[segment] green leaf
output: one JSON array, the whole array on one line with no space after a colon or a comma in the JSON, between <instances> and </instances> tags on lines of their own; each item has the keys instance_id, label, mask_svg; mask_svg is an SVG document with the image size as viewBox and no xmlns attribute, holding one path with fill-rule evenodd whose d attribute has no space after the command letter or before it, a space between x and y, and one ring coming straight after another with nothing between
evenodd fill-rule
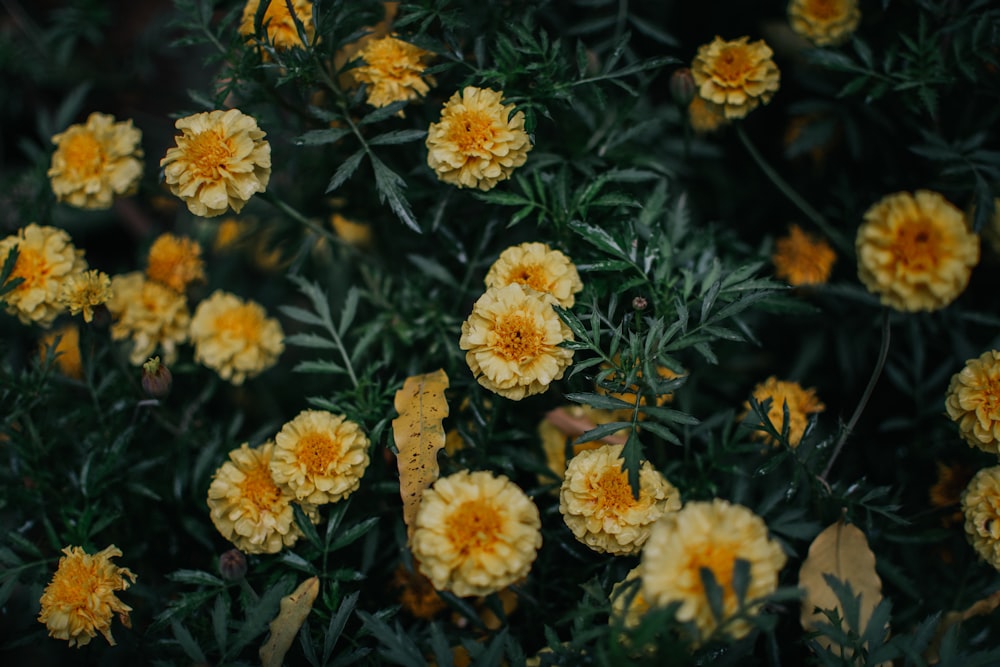
<instances>
[{"instance_id":1,"label":"green leaf","mask_svg":"<svg viewBox=\"0 0 1000 667\"><path fill-rule=\"evenodd\" d=\"M402 190L405 186L405 181L372 153L371 160L375 175L377 191L381 202L388 202L393 212L409 227L418 233L423 232L413 215L408 202L402 194Z\"/></svg>"},{"instance_id":2,"label":"green leaf","mask_svg":"<svg viewBox=\"0 0 1000 667\"><path fill-rule=\"evenodd\" d=\"M337 189L353 175L357 170L361 161L366 154L365 148L360 149L344 160L335 172L327 186L325 192L329 193Z\"/></svg>"},{"instance_id":3,"label":"green leaf","mask_svg":"<svg viewBox=\"0 0 1000 667\"><path fill-rule=\"evenodd\" d=\"M311 130L293 140L294 144L305 146L310 146L330 144L338 141L352 131L348 128L326 128L328 129Z\"/></svg>"},{"instance_id":4,"label":"green leaf","mask_svg":"<svg viewBox=\"0 0 1000 667\"><path fill-rule=\"evenodd\" d=\"M367 143L371 146L382 145L394 145L406 143L423 139L428 134L426 130L412 130L400 130L388 132L370 139Z\"/></svg>"},{"instance_id":5,"label":"green leaf","mask_svg":"<svg viewBox=\"0 0 1000 667\"><path fill-rule=\"evenodd\" d=\"M316 334L308 333L299 333L284 337L284 343L301 347L317 349L338 349L334 342Z\"/></svg>"}]
</instances>

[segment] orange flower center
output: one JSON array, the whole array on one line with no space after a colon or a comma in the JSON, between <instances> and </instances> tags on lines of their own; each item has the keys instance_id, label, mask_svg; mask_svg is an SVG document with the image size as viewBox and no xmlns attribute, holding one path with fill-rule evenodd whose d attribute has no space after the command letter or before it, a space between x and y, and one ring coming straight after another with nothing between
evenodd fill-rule
<instances>
[{"instance_id":1,"label":"orange flower center","mask_svg":"<svg viewBox=\"0 0 1000 667\"><path fill-rule=\"evenodd\" d=\"M480 111L468 110L456 114L450 123L446 139L458 146L459 152L467 155L480 153L491 146L494 138L493 119L487 114Z\"/></svg>"},{"instance_id":2,"label":"orange flower center","mask_svg":"<svg viewBox=\"0 0 1000 667\"><path fill-rule=\"evenodd\" d=\"M806 4L807 13L811 18L821 20L829 20L837 17L843 12L839 0L809 0Z\"/></svg>"},{"instance_id":3,"label":"orange flower center","mask_svg":"<svg viewBox=\"0 0 1000 667\"><path fill-rule=\"evenodd\" d=\"M617 468L609 468L600 477L594 485L593 489L597 502L598 509L610 514L621 514L634 506L637 502L634 497L625 472Z\"/></svg>"},{"instance_id":4,"label":"orange flower center","mask_svg":"<svg viewBox=\"0 0 1000 667\"><path fill-rule=\"evenodd\" d=\"M723 83L736 84L741 84L753 66L750 56L750 50L744 45L726 46L721 52L714 64L714 72L717 79L721 79Z\"/></svg>"},{"instance_id":5,"label":"orange flower center","mask_svg":"<svg viewBox=\"0 0 1000 667\"><path fill-rule=\"evenodd\" d=\"M23 244L19 244L19 254L11 278L23 278L23 282L16 287L15 291L26 291L43 283L48 277L52 270L44 255L30 248L25 248Z\"/></svg>"},{"instance_id":6,"label":"orange flower center","mask_svg":"<svg viewBox=\"0 0 1000 667\"><path fill-rule=\"evenodd\" d=\"M908 269L918 271L927 271L937 267L939 260L938 249L942 243L941 235L934 225L928 220L924 218L908 221L898 227L892 249L897 261Z\"/></svg>"},{"instance_id":7,"label":"orange flower center","mask_svg":"<svg viewBox=\"0 0 1000 667\"><path fill-rule=\"evenodd\" d=\"M547 273L542 265L536 264L519 264L513 268L510 274L510 281L519 283L527 286L540 292L549 292L549 282Z\"/></svg>"},{"instance_id":8,"label":"orange flower center","mask_svg":"<svg viewBox=\"0 0 1000 667\"><path fill-rule=\"evenodd\" d=\"M246 304L231 309L218 316L214 323L217 330L221 333L228 334L230 338L250 342L255 342L259 340L261 324L258 314Z\"/></svg>"},{"instance_id":9,"label":"orange flower center","mask_svg":"<svg viewBox=\"0 0 1000 667\"><path fill-rule=\"evenodd\" d=\"M544 332L537 327L534 318L524 313L512 313L499 319L494 329L495 339L494 350L507 361L523 362L537 356L542 352Z\"/></svg>"},{"instance_id":10,"label":"orange flower center","mask_svg":"<svg viewBox=\"0 0 1000 667\"><path fill-rule=\"evenodd\" d=\"M88 567L81 558L67 558L61 564L50 584L47 592L59 606L80 609L87 608L90 596L99 594L98 587L99 580L92 567Z\"/></svg>"},{"instance_id":11,"label":"orange flower center","mask_svg":"<svg viewBox=\"0 0 1000 667\"><path fill-rule=\"evenodd\" d=\"M275 46L284 47L301 43L293 21L284 0L271 0L262 22L270 39Z\"/></svg>"},{"instance_id":12,"label":"orange flower center","mask_svg":"<svg viewBox=\"0 0 1000 667\"><path fill-rule=\"evenodd\" d=\"M326 433L308 432L300 437L296 446L295 452L297 460L304 464L308 473L312 475L326 475L330 465L336 462L339 457L335 443Z\"/></svg>"},{"instance_id":13,"label":"orange flower center","mask_svg":"<svg viewBox=\"0 0 1000 667\"><path fill-rule=\"evenodd\" d=\"M445 521L446 533L454 544L458 546L462 555L467 555L472 552L491 551L502 528L502 518L497 508L486 500L480 499L475 499L464 502L451 512Z\"/></svg>"},{"instance_id":14,"label":"orange flower center","mask_svg":"<svg viewBox=\"0 0 1000 667\"><path fill-rule=\"evenodd\" d=\"M189 137L185 152L196 176L203 179L214 180L218 179L220 171L235 153L230 139L225 137L218 130L207 130Z\"/></svg>"},{"instance_id":15,"label":"orange flower center","mask_svg":"<svg viewBox=\"0 0 1000 667\"><path fill-rule=\"evenodd\" d=\"M711 570L717 584L722 588L724 603L728 603L735 596L732 583L734 568L736 560L735 545L729 543L709 542L702 545L700 551L695 550L688 564L688 568L697 574L697 587L703 594L705 593L700 574L702 567Z\"/></svg>"},{"instance_id":16,"label":"orange flower center","mask_svg":"<svg viewBox=\"0 0 1000 667\"><path fill-rule=\"evenodd\" d=\"M61 151L64 157L69 171L73 172L77 178L91 178L100 175L104 168L106 157L99 142L90 133L75 133L60 145Z\"/></svg>"},{"instance_id":17,"label":"orange flower center","mask_svg":"<svg viewBox=\"0 0 1000 667\"><path fill-rule=\"evenodd\" d=\"M269 467L265 464L259 464L248 471L244 471L245 477L240 485L241 495L259 510L270 510L278 500L281 494L280 490L271 477Z\"/></svg>"}]
</instances>

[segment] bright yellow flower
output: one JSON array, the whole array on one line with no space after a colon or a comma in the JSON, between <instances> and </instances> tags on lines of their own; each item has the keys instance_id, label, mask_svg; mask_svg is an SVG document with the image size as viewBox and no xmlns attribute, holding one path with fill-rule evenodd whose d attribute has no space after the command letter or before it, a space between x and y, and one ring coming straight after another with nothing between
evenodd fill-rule
<instances>
[{"instance_id":1,"label":"bright yellow flower","mask_svg":"<svg viewBox=\"0 0 1000 667\"><path fill-rule=\"evenodd\" d=\"M859 278L869 291L878 294L883 304L902 311L933 311L947 306L959 296L967 286L972 269L978 263L980 246L978 236L970 230L961 211L935 192L922 190L913 194L901 192L885 196L865 212L863 224L858 229L856 241Z\"/></svg>"},{"instance_id":2,"label":"bright yellow flower","mask_svg":"<svg viewBox=\"0 0 1000 667\"><path fill-rule=\"evenodd\" d=\"M449 591L458 596L489 595L521 579L527 575L542 543L539 512L533 501L504 475L496 476L487 471L461 471L437 480L432 487L424 491L415 520L415 527L412 538L412 551L421 572L430 579L436 589Z\"/></svg>"},{"instance_id":3,"label":"bright yellow flower","mask_svg":"<svg viewBox=\"0 0 1000 667\"><path fill-rule=\"evenodd\" d=\"M961 501L965 520L964 526L967 538L979 556L995 568L1000 570L1000 465L980 470L971 480L963 493Z\"/></svg>"},{"instance_id":4,"label":"bright yellow flower","mask_svg":"<svg viewBox=\"0 0 1000 667\"><path fill-rule=\"evenodd\" d=\"M284 333L278 321L268 317L263 307L253 301L245 301L234 295L217 289L213 294L199 304L191 321L190 333L195 349L195 360L217 371L221 377L235 385L241 385L247 378L254 377L274 365L284 348L283 341Z\"/></svg>"},{"instance_id":5,"label":"bright yellow flower","mask_svg":"<svg viewBox=\"0 0 1000 667\"><path fill-rule=\"evenodd\" d=\"M261 23L268 40L275 50L280 51L305 47L296 27L294 19L288 10L286 0L265 0L269 2ZM238 30L248 43L252 42L255 36L255 19L261 0L246 0ZM309 42L313 40L315 33L312 17L312 3L308 0L292 0L292 6L296 17L302 25ZM263 60L270 60L270 55L263 50Z\"/></svg>"},{"instance_id":6,"label":"bright yellow flower","mask_svg":"<svg viewBox=\"0 0 1000 667\"><path fill-rule=\"evenodd\" d=\"M129 358L131 364L141 366L159 346L165 363L170 364L176 359L178 345L187 340L190 317L185 296L158 283L146 279L140 271L112 277L111 284L112 296L106 304L113 317L111 332L113 340L131 339L132 347Z\"/></svg>"},{"instance_id":7,"label":"bright yellow flower","mask_svg":"<svg viewBox=\"0 0 1000 667\"><path fill-rule=\"evenodd\" d=\"M618 555L633 555L638 553L649 537L651 525L666 513L678 510L681 506L679 491L647 461L642 462L639 472L639 499L634 498L626 473L622 468L624 461L621 457L623 445L605 445L598 448L581 452L571 459L566 469L560 493L560 510L566 524L578 540L597 552Z\"/></svg>"},{"instance_id":8,"label":"bright yellow flower","mask_svg":"<svg viewBox=\"0 0 1000 667\"><path fill-rule=\"evenodd\" d=\"M355 81L360 84L367 84L367 102L374 107L383 107L398 101L411 100L424 96L429 90L428 81L433 84L433 79L422 75L427 65L426 60L432 56L430 52L391 36L386 36L368 41L357 55L364 60L364 64L350 71Z\"/></svg>"},{"instance_id":9,"label":"bright yellow flower","mask_svg":"<svg viewBox=\"0 0 1000 667\"><path fill-rule=\"evenodd\" d=\"M122 556L122 551L112 545L95 554L88 554L79 546L68 546L62 549L64 556L60 558L57 570L40 598L41 611L37 620L46 625L50 637L67 640L70 647L87 645L100 632L110 645L116 645L111 633L111 623L115 614L126 628L131 628L129 613L132 609L114 594L127 589L136 579L136 575L126 568L118 567L111 562L112 558Z\"/></svg>"},{"instance_id":10,"label":"bright yellow flower","mask_svg":"<svg viewBox=\"0 0 1000 667\"><path fill-rule=\"evenodd\" d=\"M699 134L707 134L715 132L730 122L725 115L724 107L707 101L699 95L695 94L688 106L688 120L693 130Z\"/></svg>"},{"instance_id":11,"label":"bright yellow flower","mask_svg":"<svg viewBox=\"0 0 1000 667\"><path fill-rule=\"evenodd\" d=\"M717 630L730 637L738 639L748 634L752 626L745 620L732 618L740 606L733 585L733 576L737 559L748 561L750 569L745 601L753 611L760 608L752 603L776 590L779 572L787 561L780 545L769 537L765 522L747 508L717 498L709 502L690 502L677 512L668 513L652 527L651 535L642 553L640 568L643 596L650 606L661 607L674 602L682 603L676 614L677 620L696 624L702 641ZM700 573L703 568L709 569L722 591L722 628L712 613Z\"/></svg>"},{"instance_id":12,"label":"bright yellow flower","mask_svg":"<svg viewBox=\"0 0 1000 667\"><path fill-rule=\"evenodd\" d=\"M847 40L855 31L859 23L861 15L858 6L858 0L790 0L787 10L790 24L794 32L808 39L818 46L830 46L839 44Z\"/></svg>"},{"instance_id":13,"label":"bright yellow flower","mask_svg":"<svg viewBox=\"0 0 1000 667\"><path fill-rule=\"evenodd\" d=\"M948 416L958 424L961 436L970 446L974 446L993 454L1000 454L1000 351L990 350L975 359L968 360L961 371L952 376L947 392L945 405Z\"/></svg>"},{"instance_id":14,"label":"bright yellow flower","mask_svg":"<svg viewBox=\"0 0 1000 667\"><path fill-rule=\"evenodd\" d=\"M767 415L769 420L777 432L782 432L784 425L784 407L787 403L789 416L788 433L788 444L794 448L799 445L804 434L810 415L824 411L826 406L817 398L814 388L804 389L798 382L778 380L774 375L754 387L752 394L759 404L768 399L772 399ZM778 445L778 441L765 431L754 430L751 437L774 446ZM740 419L746 419L752 412L749 401L745 401Z\"/></svg>"},{"instance_id":15,"label":"bright yellow flower","mask_svg":"<svg viewBox=\"0 0 1000 667\"><path fill-rule=\"evenodd\" d=\"M6 312L17 316L23 324L36 323L43 327L48 328L65 307L60 297L63 285L68 278L87 269L87 263L83 258L84 252L75 248L69 235L61 229L32 223L0 241L0 263L6 261L9 252L16 244L19 254L10 278L22 278L23 282L0 299L6 302Z\"/></svg>"},{"instance_id":16,"label":"bright yellow flower","mask_svg":"<svg viewBox=\"0 0 1000 667\"><path fill-rule=\"evenodd\" d=\"M190 283L205 280L204 262L201 256L202 249L199 243L191 238L166 233L160 235L149 248L146 273L147 278L160 283L178 292L184 292Z\"/></svg>"},{"instance_id":17,"label":"bright yellow flower","mask_svg":"<svg viewBox=\"0 0 1000 667\"><path fill-rule=\"evenodd\" d=\"M160 164L164 169L165 181L174 195L185 201L192 214L204 217L214 217L226 213L229 208L238 213L253 195L266 190L271 172L271 155L270 146L254 118L234 109L199 113L176 120L175 127L182 133L175 137L176 146L169 148Z\"/></svg>"},{"instance_id":18,"label":"bright yellow flower","mask_svg":"<svg viewBox=\"0 0 1000 667\"><path fill-rule=\"evenodd\" d=\"M335 502L347 497L359 487L361 478L369 463L368 447L369 442L359 425L342 416L319 410L304 410L291 421L285 424L275 438L275 448L271 463L271 473L277 483L288 487L298 500L317 505Z\"/></svg>"},{"instance_id":19,"label":"bright yellow flower","mask_svg":"<svg viewBox=\"0 0 1000 667\"><path fill-rule=\"evenodd\" d=\"M568 257L560 251L551 249L547 244L536 242L530 242L506 248L491 266L485 278L486 288L502 287L512 283L518 283L540 292L552 295L563 308L572 308L575 302L575 294L581 291L583 287L576 267Z\"/></svg>"},{"instance_id":20,"label":"bright yellow flower","mask_svg":"<svg viewBox=\"0 0 1000 667\"><path fill-rule=\"evenodd\" d=\"M725 118L730 119L742 118L761 104L767 104L779 87L780 73L772 58L773 53L763 40L751 43L746 36L728 42L717 36L711 43L700 46L692 64L692 74L700 96L707 101L722 107Z\"/></svg>"},{"instance_id":21,"label":"bright yellow flower","mask_svg":"<svg viewBox=\"0 0 1000 667\"><path fill-rule=\"evenodd\" d=\"M426 141L428 152L428 164L437 174L439 180L464 188L477 188L484 191L490 190L502 180L509 178L514 169L524 164L532 146L528 135L524 128L524 114L520 111L512 115L514 104L503 105L503 93L469 86L462 91L455 93L442 108L440 122L430 124Z\"/></svg>"},{"instance_id":22,"label":"bright yellow flower","mask_svg":"<svg viewBox=\"0 0 1000 667\"><path fill-rule=\"evenodd\" d=\"M71 315L83 314L84 321L88 323L93 319L94 308L107 302L112 297L111 278L106 274L96 270L91 270L71 275L63 283L60 295L60 299L65 308L69 308Z\"/></svg>"},{"instance_id":23,"label":"bright yellow flower","mask_svg":"<svg viewBox=\"0 0 1000 667\"><path fill-rule=\"evenodd\" d=\"M273 442L267 442L252 450L246 442L229 453L229 459L216 470L209 488L207 500L212 522L223 537L248 554L277 553L284 547L293 545L302 534L295 522L292 502L296 499L287 487L279 486L272 478L270 468L274 446ZM301 505L311 519L315 523L320 516L313 505Z\"/></svg>"},{"instance_id":24,"label":"bright yellow flower","mask_svg":"<svg viewBox=\"0 0 1000 667\"><path fill-rule=\"evenodd\" d=\"M79 343L79 328L72 323L47 332L42 335L39 344L39 352L41 360L45 361L48 348L54 345L55 363L57 369L65 376L76 379L82 379L83 375L82 361ZM58 344L55 343L58 337Z\"/></svg>"},{"instance_id":25,"label":"bright yellow flower","mask_svg":"<svg viewBox=\"0 0 1000 667\"><path fill-rule=\"evenodd\" d=\"M790 226L788 236L777 239L775 250L772 256L776 276L793 286L825 284L828 280L837 257L835 252L825 240L803 231L801 227L794 224Z\"/></svg>"},{"instance_id":26,"label":"bright yellow flower","mask_svg":"<svg viewBox=\"0 0 1000 667\"><path fill-rule=\"evenodd\" d=\"M477 301L470 316L463 324L459 346L466 352L466 361L480 384L490 390L513 401L546 391L552 381L560 379L572 360L573 351L559 346L561 342L573 339L572 333L552 308L554 301L552 297L514 283L504 287L490 288Z\"/></svg>"},{"instance_id":27,"label":"bright yellow flower","mask_svg":"<svg viewBox=\"0 0 1000 667\"><path fill-rule=\"evenodd\" d=\"M94 112L90 114L85 124L72 125L65 131L52 137L52 141L56 146L48 173L53 191L58 200L83 209L109 209L116 196L127 196L136 192L143 172L143 151L140 146L141 132L134 127L131 120L116 122L113 116Z\"/></svg>"}]
</instances>

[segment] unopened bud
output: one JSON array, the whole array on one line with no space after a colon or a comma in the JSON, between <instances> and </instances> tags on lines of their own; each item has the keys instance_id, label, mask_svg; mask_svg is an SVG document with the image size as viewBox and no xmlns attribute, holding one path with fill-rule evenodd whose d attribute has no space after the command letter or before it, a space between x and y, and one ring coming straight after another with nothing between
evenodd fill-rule
<instances>
[{"instance_id":1,"label":"unopened bud","mask_svg":"<svg viewBox=\"0 0 1000 667\"><path fill-rule=\"evenodd\" d=\"M670 78L669 87L674 103L683 108L687 108L694 96L695 92L695 84L690 68L681 68L674 71Z\"/></svg>"},{"instance_id":2,"label":"unopened bud","mask_svg":"<svg viewBox=\"0 0 1000 667\"><path fill-rule=\"evenodd\" d=\"M648 301L645 297L639 296L635 296L632 301L632 306L634 310L640 311L645 310L648 305Z\"/></svg>"},{"instance_id":3,"label":"unopened bud","mask_svg":"<svg viewBox=\"0 0 1000 667\"><path fill-rule=\"evenodd\" d=\"M172 375L169 369L161 363L159 357L153 357L143 364L143 369L141 383L144 390L147 394L153 397L162 397L169 393L172 383Z\"/></svg>"},{"instance_id":4,"label":"unopened bud","mask_svg":"<svg viewBox=\"0 0 1000 667\"><path fill-rule=\"evenodd\" d=\"M228 581L237 581L245 577L248 567L246 557L240 550L234 548L227 551L220 555L219 560L219 570L222 577Z\"/></svg>"}]
</instances>

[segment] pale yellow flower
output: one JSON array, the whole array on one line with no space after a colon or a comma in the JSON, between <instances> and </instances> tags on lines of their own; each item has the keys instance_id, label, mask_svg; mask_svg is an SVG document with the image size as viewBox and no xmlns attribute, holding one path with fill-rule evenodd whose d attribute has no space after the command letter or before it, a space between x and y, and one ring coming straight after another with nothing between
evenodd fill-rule
<instances>
[{"instance_id":1,"label":"pale yellow flower","mask_svg":"<svg viewBox=\"0 0 1000 667\"><path fill-rule=\"evenodd\" d=\"M772 399L767 415L770 422L779 433L784 431L784 406L787 405L789 421L788 426L788 444L793 448L799 445L804 435L810 416L825 410L825 406L817 397L814 388L804 389L798 382L778 380L774 375L753 387L752 394L761 405L767 399ZM779 444L775 438L764 431L754 430L751 437L774 446ZM746 419L752 412L750 401L745 401L739 420Z\"/></svg>"},{"instance_id":2,"label":"pale yellow flower","mask_svg":"<svg viewBox=\"0 0 1000 667\"><path fill-rule=\"evenodd\" d=\"M480 384L490 390L512 400L520 400L524 397L544 392L552 382L561 378L572 360L573 351L559 346L561 342L573 339L572 333L553 309L554 298L515 283L506 286L488 289L477 301L468 319L463 323L460 348L467 351L466 361Z\"/></svg>"},{"instance_id":3,"label":"pale yellow flower","mask_svg":"<svg viewBox=\"0 0 1000 667\"><path fill-rule=\"evenodd\" d=\"M730 122L726 117L724 107L707 101L699 95L695 94L688 106L688 121L695 132L699 134L707 134L715 132Z\"/></svg>"},{"instance_id":4,"label":"pale yellow flower","mask_svg":"<svg viewBox=\"0 0 1000 667\"><path fill-rule=\"evenodd\" d=\"M958 424L961 436L968 444L993 454L1000 454L1000 351L992 350L983 353L979 358L968 360L961 371L952 376L946 395L945 407L949 417Z\"/></svg>"},{"instance_id":5,"label":"pale yellow flower","mask_svg":"<svg viewBox=\"0 0 1000 667\"><path fill-rule=\"evenodd\" d=\"M640 568L636 566L628 572L625 579L613 585L611 595L612 609L609 622L619 620L627 629L639 625L643 616L649 611L650 607L643 595L640 582L633 586L628 586L632 582L640 579Z\"/></svg>"},{"instance_id":6,"label":"pale yellow flower","mask_svg":"<svg viewBox=\"0 0 1000 667\"><path fill-rule=\"evenodd\" d=\"M779 87L780 73L772 58L773 53L763 40L750 43L747 36L728 41L716 36L711 43L700 46L691 66L692 73L699 95L707 101L722 107L725 118L730 119L742 118L761 104L767 104Z\"/></svg>"},{"instance_id":7,"label":"pale yellow flower","mask_svg":"<svg viewBox=\"0 0 1000 667\"><path fill-rule=\"evenodd\" d=\"M980 470L971 480L962 495L961 502L965 520L964 526L967 538L978 555L995 568L1000 570L1000 465Z\"/></svg>"},{"instance_id":8,"label":"pale yellow flower","mask_svg":"<svg viewBox=\"0 0 1000 667\"><path fill-rule=\"evenodd\" d=\"M563 308L572 308L575 302L575 294L584 289L576 267L566 255L541 242L528 242L506 248L491 266L485 278L486 288L502 287L512 283L518 283L540 292L552 295Z\"/></svg>"},{"instance_id":9,"label":"pale yellow flower","mask_svg":"<svg viewBox=\"0 0 1000 667\"><path fill-rule=\"evenodd\" d=\"M424 96L429 90L428 81L433 84L433 79L423 75L428 59L432 56L430 52L392 36L388 36L369 40L357 55L364 60L364 63L349 72L357 83L367 85L367 102L374 107L383 107L398 101L411 100Z\"/></svg>"},{"instance_id":10,"label":"pale yellow flower","mask_svg":"<svg viewBox=\"0 0 1000 667\"><path fill-rule=\"evenodd\" d=\"M111 633L111 623L115 614L126 628L131 628L129 613L132 609L114 594L118 591L123 591L136 581L136 575L126 568L118 567L111 562L112 558L122 556L122 551L112 545L91 556L78 546L68 546L62 549L64 556L60 558L57 570L40 598L41 610L37 620L46 625L50 637L67 640L70 647L87 645L99 632L110 645L116 645Z\"/></svg>"},{"instance_id":11,"label":"pale yellow flower","mask_svg":"<svg viewBox=\"0 0 1000 667\"><path fill-rule=\"evenodd\" d=\"M76 379L82 379L83 371L79 339L79 328L74 324L69 324L44 333L39 342L39 353L42 363L46 360L47 350L54 345L55 364L57 369L65 376Z\"/></svg>"},{"instance_id":12,"label":"pale yellow flower","mask_svg":"<svg viewBox=\"0 0 1000 667\"><path fill-rule=\"evenodd\" d=\"M442 181L459 187L477 188L484 191L490 190L502 180L509 178L514 169L524 164L532 147L529 136L524 129L524 114L520 111L512 115L514 104L503 105L503 96L501 92L469 86L460 92L456 92L443 106L439 122L430 124L426 141L428 152L428 164Z\"/></svg>"},{"instance_id":13,"label":"pale yellow flower","mask_svg":"<svg viewBox=\"0 0 1000 667\"><path fill-rule=\"evenodd\" d=\"M190 333L195 349L195 360L217 371L221 377L235 385L240 385L248 378L254 377L274 365L284 349L282 328L276 319L268 318L264 308L252 300L245 301L234 295L217 289L213 294L199 304L191 321Z\"/></svg>"},{"instance_id":14,"label":"pale yellow flower","mask_svg":"<svg viewBox=\"0 0 1000 667\"><path fill-rule=\"evenodd\" d=\"M284 51L294 48L301 48L305 47L285 0L269 0L261 24L269 43L278 51ZM255 34L255 19L261 0L246 0L238 30L248 43L253 41ZM315 29L312 18L312 3L308 0L292 0L292 6L296 17L302 25L309 42L312 42L315 35ZM263 60L270 60L270 55L263 50Z\"/></svg>"},{"instance_id":15,"label":"pale yellow flower","mask_svg":"<svg viewBox=\"0 0 1000 667\"><path fill-rule=\"evenodd\" d=\"M808 233L796 224L789 226L789 234L777 240L775 250L772 256L776 276L793 286L825 284L828 280L837 257L835 252L825 240Z\"/></svg>"},{"instance_id":16,"label":"pale yellow flower","mask_svg":"<svg viewBox=\"0 0 1000 667\"><path fill-rule=\"evenodd\" d=\"M317 505L336 502L348 496L359 488L361 478L369 463L368 440L359 425L343 416L320 410L304 410L291 421L285 424L275 438L275 450L270 464L272 475L277 483L288 487L298 500Z\"/></svg>"},{"instance_id":17,"label":"pale yellow flower","mask_svg":"<svg viewBox=\"0 0 1000 667\"><path fill-rule=\"evenodd\" d=\"M0 241L0 263L5 262L12 247L17 246L19 254L10 278L22 278L23 282L2 297L8 313L16 315L23 324L35 323L46 328L50 327L55 318L66 309L61 297L63 285L68 278L87 269L87 263L83 258L84 252L75 248L69 235L61 229L32 223Z\"/></svg>"},{"instance_id":18,"label":"pale yellow flower","mask_svg":"<svg viewBox=\"0 0 1000 667\"><path fill-rule=\"evenodd\" d=\"M302 533L294 521L293 494L287 487L277 485L271 476L270 467L274 446L271 441L251 449L246 442L229 453L229 459L216 470L208 491L207 501L212 522L223 537L248 554L277 553L284 547L294 545ZM301 505L314 524L320 516L312 505Z\"/></svg>"},{"instance_id":19,"label":"pale yellow flower","mask_svg":"<svg viewBox=\"0 0 1000 667\"><path fill-rule=\"evenodd\" d=\"M437 480L432 487L424 491L415 520L415 527L412 538L412 551L420 570L438 590L447 590L458 596L485 595L496 592L526 576L542 543L538 508L524 492L503 475L496 476L487 471L461 471Z\"/></svg>"},{"instance_id":20,"label":"pale yellow flower","mask_svg":"<svg viewBox=\"0 0 1000 667\"><path fill-rule=\"evenodd\" d=\"M175 137L176 145L170 148L160 163L164 170L165 181L174 195L185 201L192 214L204 217L215 217L225 213L230 209L238 213L253 195L266 190L271 174L271 155L270 146L254 118L235 109L199 113L176 120L175 127L182 133Z\"/></svg>"},{"instance_id":21,"label":"pale yellow flower","mask_svg":"<svg viewBox=\"0 0 1000 667\"><path fill-rule=\"evenodd\" d=\"M96 112L90 114L85 124L72 125L63 132L52 137L52 141L56 146L47 175L57 199L78 208L89 209L109 209L116 196L127 196L136 192L143 172L143 151L140 146L141 132L133 126L132 120L117 122L113 116Z\"/></svg>"},{"instance_id":22,"label":"pale yellow flower","mask_svg":"<svg viewBox=\"0 0 1000 667\"><path fill-rule=\"evenodd\" d=\"M594 551L616 555L633 555L638 553L649 537L651 525L666 513L678 510L681 506L679 491L648 461L642 461L639 471L639 498L635 498L626 473L622 468L624 461L621 457L624 445L605 445L576 455L568 463L560 493L560 510L566 524L577 539Z\"/></svg>"},{"instance_id":23,"label":"pale yellow flower","mask_svg":"<svg viewBox=\"0 0 1000 667\"><path fill-rule=\"evenodd\" d=\"M199 243L191 238L166 233L160 235L151 246L148 253L146 275L149 279L160 283L178 292L184 292L190 283L205 280L204 262L201 256L202 249Z\"/></svg>"},{"instance_id":24,"label":"pale yellow flower","mask_svg":"<svg viewBox=\"0 0 1000 667\"><path fill-rule=\"evenodd\" d=\"M861 16L857 0L790 0L787 10L790 24L794 32L806 38L818 46L830 46L839 44L849 39L858 26Z\"/></svg>"},{"instance_id":25,"label":"pale yellow flower","mask_svg":"<svg viewBox=\"0 0 1000 667\"><path fill-rule=\"evenodd\" d=\"M159 347L165 363L170 364L177 359L177 346L187 340L190 315L185 296L153 281L147 280L140 271L112 277L111 281L112 297L105 303L113 318L111 333L113 340L130 339L132 344L129 360L134 366L141 366Z\"/></svg>"},{"instance_id":26,"label":"pale yellow flower","mask_svg":"<svg viewBox=\"0 0 1000 667\"><path fill-rule=\"evenodd\" d=\"M111 279L108 275L97 270L90 270L68 276L62 286L60 299L64 307L68 308L72 315L83 314L84 321L88 323L92 321L95 307L105 303L112 297Z\"/></svg>"},{"instance_id":27,"label":"pale yellow flower","mask_svg":"<svg viewBox=\"0 0 1000 667\"><path fill-rule=\"evenodd\" d=\"M888 195L867 210L856 237L859 278L869 291L878 294L883 304L902 311L933 311L947 306L959 296L967 286L973 267L979 262L980 239L969 227L961 211L935 192L922 190L915 193L901 192Z\"/></svg>"},{"instance_id":28,"label":"pale yellow flower","mask_svg":"<svg viewBox=\"0 0 1000 667\"><path fill-rule=\"evenodd\" d=\"M703 640L716 631L733 638L741 638L749 633L751 626L747 620L733 618L740 606L733 585L733 577L737 559L750 563L745 602L752 614L759 610L759 600L775 591L778 583L778 574L786 562L786 557L779 544L769 537L765 522L747 508L717 498L709 502L689 502L680 511L668 513L653 526L650 537L642 553L640 572L643 597L650 606L662 607L674 602L681 603L675 618L682 622L694 622ZM701 569L708 569L722 591L722 628L713 615L702 580Z\"/></svg>"}]
</instances>

